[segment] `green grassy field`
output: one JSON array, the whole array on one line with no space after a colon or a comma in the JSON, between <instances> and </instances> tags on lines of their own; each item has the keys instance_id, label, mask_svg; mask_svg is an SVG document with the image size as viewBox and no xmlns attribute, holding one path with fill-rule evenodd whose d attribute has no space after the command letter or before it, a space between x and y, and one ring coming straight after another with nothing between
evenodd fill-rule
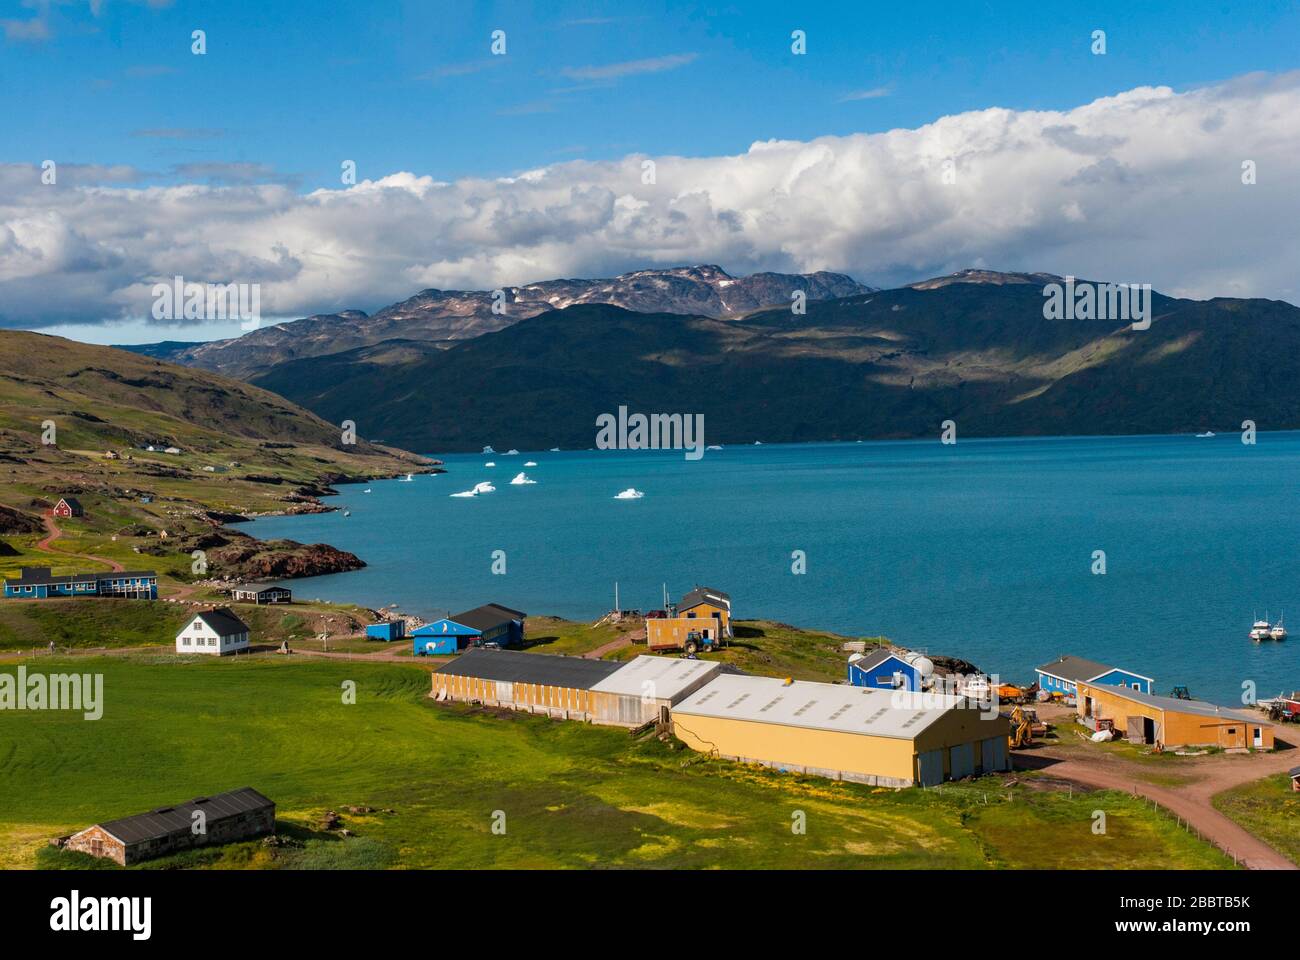
<instances>
[{"instance_id":1,"label":"green grassy field","mask_svg":"<svg viewBox=\"0 0 1300 960\"><path fill-rule=\"evenodd\" d=\"M1213 798L1213 804L1221 812L1295 862L1300 864L1300 794L1292 790L1290 778L1285 774L1277 774L1224 792Z\"/></svg>"},{"instance_id":2,"label":"green grassy field","mask_svg":"<svg viewBox=\"0 0 1300 960\"><path fill-rule=\"evenodd\" d=\"M174 647L175 636L196 611L207 607L156 601L80 598L26 602L0 601L0 652L44 650L52 639L61 650L157 646ZM212 598L212 606L228 606L250 626L254 644L276 644L285 639L296 649L320 649L323 645L314 638L323 631L334 635L328 649L370 653L385 648L384 644L340 636L357 631L372 618L359 607L324 604L301 604L269 606L230 604L228 598Z\"/></svg>"},{"instance_id":3,"label":"green grassy field","mask_svg":"<svg viewBox=\"0 0 1300 960\"><path fill-rule=\"evenodd\" d=\"M892 791L782 774L708 758L618 729L431 703L426 673L415 666L266 657L193 661L141 653L126 657L40 659L29 669L93 671L104 675L104 715L96 722L71 713L0 711L0 867L78 867L86 858L46 847L45 840L98 821L248 784L274 798L288 846L276 848L253 842L188 853L151 866L278 867L488 867L983 868L987 867L1220 868L1231 865L1222 856L1122 793L1065 794L987 779L929 790ZM345 840L318 828L318 819L331 808L357 836ZM1106 809L1110 825L1104 837L1091 833L1092 811ZM792 833L792 816L801 810L807 817L806 835ZM342 703L342 683L356 682L356 704ZM491 832L495 810L505 815L505 835ZM366 805L380 812L353 816L343 806Z\"/></svg>"}]
</instances>

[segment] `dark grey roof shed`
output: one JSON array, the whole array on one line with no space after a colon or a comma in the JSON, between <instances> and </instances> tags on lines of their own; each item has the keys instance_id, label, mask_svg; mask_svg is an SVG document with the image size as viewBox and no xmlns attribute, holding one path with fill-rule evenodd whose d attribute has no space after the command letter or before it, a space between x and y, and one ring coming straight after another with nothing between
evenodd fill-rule
<instances>
[{"instance_id":1,"label":"dark grey roof shed","mask_svg":"<svg viewBox=\"0 0 1300 960\"><path fill-rule=\"evenodd\" d=\"M438 669L439 673L496 681L530 683L575 689L589 689L624 666L622 662L617 662L512 651L474 648Z\"/></svg>"},{"instance_id":2,"label":"dark grey roof shed","mask_svg":"<svg viewBox=\"0 0 1300 960\"><path fill-rule=\"evenodd\" d=\"M160 808L150 812L101 823L99 827L127 845L163 838L175 832L190 831L193 820L192 815L196 810L203 810L209 823L221 818L274 808L275 803L251 787L246 787L209 797L202 797L171 807Z\"/></svg>"}]
</instances>

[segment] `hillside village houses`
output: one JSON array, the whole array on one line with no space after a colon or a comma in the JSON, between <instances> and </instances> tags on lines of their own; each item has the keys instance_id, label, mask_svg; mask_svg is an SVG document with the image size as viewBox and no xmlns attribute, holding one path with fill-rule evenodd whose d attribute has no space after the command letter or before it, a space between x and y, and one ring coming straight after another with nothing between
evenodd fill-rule
<instances>
[{"instance_id":1,"label":"hillside village houses","mask_svg":"<svg viewBox=\"0 0 1300 960\"><path fill-rule=\"evenodd\" d=\"M217 608L198 613L181 629L176 638L176 653L223 656L249 649L250 628L228 608Z\"/></svg>"}]
</instances>

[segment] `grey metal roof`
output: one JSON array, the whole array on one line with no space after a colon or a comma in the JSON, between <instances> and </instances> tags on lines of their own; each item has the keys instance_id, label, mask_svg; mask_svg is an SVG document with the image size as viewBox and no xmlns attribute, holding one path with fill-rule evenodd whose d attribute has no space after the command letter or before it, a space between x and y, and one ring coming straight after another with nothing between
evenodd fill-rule
<instances>
[{"instance_id":1,"label":"grey metal roof","mask_svg":"<svg viewBox=\"0 0 1300 960\"><path fill-rule=\"evenodd\" d=\"M181 804L98 824L98 826L125 844L132 844L164 837L172 833L191 830L193 812L204 810L209 825L220 819L269 808L274 809L275 803L250 786L205 798L201 797Z\"/></svg>"},{"instance_id":2,"label":"grey metal roof","mask_svg":"<svg viewBox=\"0 0 1300 960\"><path fill-rule=\"evenodd\" d=\"M439 668L436 672L495 681L532 683L577 689L589 689L621 668L623 664L618 662L490 649L474 648Z\"/></svg>"},{"instance_id":3,"label":"grey metal roof","mask_svg":"<svg viewBox=\"0 0 1300 960\"><path fill-rule=\"evenodd\" d=\"M81 583L128 578L156 578L156 571L126 571L102 573L82 573L70 575L52 576L50 567L21 567L19 578L8 578L6 583L22 585L52 585L72 583Z\"/></svg>"},{"instance_id":4,"label":"grey metal roof","mask_svg":"<svg viewBox=\"0 0 1300 960\"><path fill-rule=\"evenodd\" d=\"M282 584L276 583L256 582L237 585L233 589L236 591L244 591L263 592L267 590L276 589L291 591L291 588Z\"/></svg>"},{"instance_id":5,"label":"grey metal roof","mask_svg":"<svg viewBox=\"0 0 1300 960\"><path fill-rule=\"evenodd\" d=\"M515 620L522 620L527 615L519 611L515 611L494 603L490 603L455 615L448 618L453 621L480 631L486 631Z\"/></svg>"},{"instance_id":6,"label":"grey metal roof","mask_svg":"<svg viewBox=\"0 0 1300 960\"><path fill-rule=\"evenodd\" d=\"M684 610L699 604L707 602L716 605L723 604L730 612L731 598L727 593L714 589L697 586L683 596L678 606L678 610Z\"/></svg>"},{"instance_id":7,"label":"grey metal roof","mask_svg":"<svg viewBox=\"0 0 1300 960\"><path fill-rule=\"evenodd\" d=\"M951 710L965 708L966 698L948 695L890 690L806 681L787 683L779 678L719 675L672 709L674 716L696 716L740 720L909 740ZM990 728L989 737L1004 732Z\"/></svg>"},{"instance_id":8,"label":"grey metal roof","mask_svg":"<svg viewBox=\"0 0 1300 960\"><path fill-rule=\"evenodd\" d=\"M1274 726L1271 722L1258 715L1200 700L1186 699L1148 694L1127 687L1106 685L1096 685L1097 692L1121 697L1160 710L1185 713L1201 716L1247 722L1257 726Z\"/></svg>"},{"instance_id":9,"label":"grey metal roof","mask_svg":"<svg viewBox=\"0 0 1300 960\"><path fill-rule=\"evenodd\" d=\"M1051 663L1038 667L1037 670L1063 679L1077 682L1082 681L1087 681L1118 668L1084 658L1070 655L1063 655Z\"/></svg>"},{"instance_id":10,"label":"grey metal roof","mask_svg":"<svg viewBox=\"0 0 1300 960\"><path fill-rule=\"evenodd\" d=\"M250 628L236 615L228 608L218 608L197 613L195 617L200 618L221 637L250 632Z\"/></svg>"},{"instance_id":11,"label":"grey metal roof","mask_svg":"<svg viewBox=\"0 0 1300 960\"><path fill-rule=\"evenodd\" d=\"M592 687L592 691L641 696L648 694L655 699L673 699L689 687L706 677L717 673L722 665L717 662L668 657L641 655L628 662L615 672Z\"/></svg>"},{"instance_id":12,"label":"grey metal roof","mask_svg":"<svg viewBox=\"0 0 1300 960\"><path fill-rule=\"evenodd\" d=\"M860 659L852 661L852 665L862 670L869 670L879 665L888 659L895 658L902 660L902 654L886 647L878 649L870 653L864 654Z\"/></svg>"}]
</instances>

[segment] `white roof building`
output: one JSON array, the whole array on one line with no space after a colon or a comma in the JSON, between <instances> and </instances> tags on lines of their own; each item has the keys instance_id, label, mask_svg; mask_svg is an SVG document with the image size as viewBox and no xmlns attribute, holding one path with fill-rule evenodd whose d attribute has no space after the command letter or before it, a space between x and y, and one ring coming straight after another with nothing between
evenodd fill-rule
<instances>
[{"instance_id":1,"label":"white roof building","mask_svg":"<svg viewBox=\"0 0 1300 960\"><path fill-rule=\"evenodd\" d=\"M760 763L780 769L886 786L930 785L975 774L1008 769L1008 721L993 711L985 712L970 706L966 698L950 695L727 674L721 674L671 708L675 735L693 749L725 758Z\"/></svg>"},{"instance_id":2,"label":"white roof building","mask_svg":"<svg viewBox=\"0 0 1300 960\"><path fill-rule=\"evenodd\" d=\"M716 662L657 656L640 655L590 689L596 692L624 695L647 696L652 699L676 702L699 687L706 680L719 672L721 664Z\"/></svg>"}]
</instances>

